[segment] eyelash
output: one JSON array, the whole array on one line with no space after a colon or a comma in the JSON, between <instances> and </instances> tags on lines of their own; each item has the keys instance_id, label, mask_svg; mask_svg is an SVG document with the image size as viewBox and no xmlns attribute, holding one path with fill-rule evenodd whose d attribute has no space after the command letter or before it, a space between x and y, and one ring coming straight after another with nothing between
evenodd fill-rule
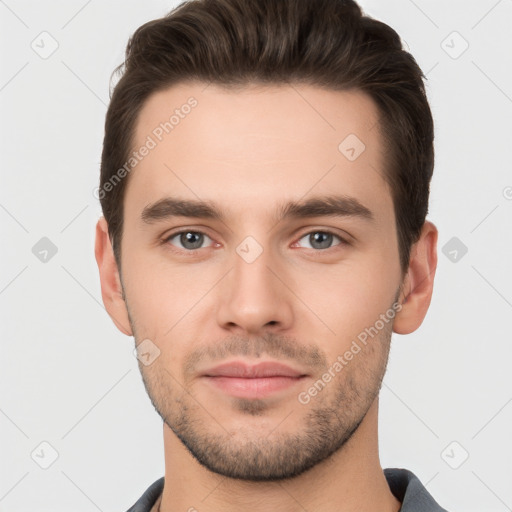
<instances>
[{"instance_id":1,"label":"eyelash","mask_svg":"<svg viewBox=\"0 0 512 512\"><path fill-rule=\"evenodd\" d=\"M314 252L323 253L340 246L347 246L351 245L349 241L332 231L328 230L322 230L316 229L303 233L294 244L297 243L305 237L317 233L321 233L331 235L339 240L339 243L325 249L317 249L311 248ZM215 243L211 237L202 231L190 229L186 229L174 232L167 236L161 241L162 245L171 245L175 250L189 254L194 254L198 251L205 248L204 247L193 249L183 249L173 246L170 244L170 240L184 233L192 233L204 235Z\"/></svg>"},{"instance_id":2,"label":"eyelash","mask_svg":"<svg viewBox=\"0 0 512 512\"><path fill-rule=\"evenodd\" d=\"M339 240L339 243L325 249L318 249L310 248L315 252L319 253L326 252L337 247L342 246L347 246L351 244L344 238L338 234L332 231L328 230L315 229L307 232L303 233L294 244L306 237L311 235L315 233L320 233L330 235Z\"/></svg>"}]
</instances>

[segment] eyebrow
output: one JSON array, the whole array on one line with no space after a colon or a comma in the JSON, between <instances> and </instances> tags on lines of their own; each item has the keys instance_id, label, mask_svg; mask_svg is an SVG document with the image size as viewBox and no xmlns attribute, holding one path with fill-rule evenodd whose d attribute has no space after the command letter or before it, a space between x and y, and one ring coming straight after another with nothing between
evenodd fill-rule
<instances>
[{"instance_id":1,"label":"eyebrow","mask_svg":"<svg viewBox=\"0 0 512 512\"><path fill-rule=\"evenodd\" d=\"M329 196L316 197L301 201L291 201L277 208L274 218L276 222L292 218L308 218L320 216L347 217L354 217L370 221L375 221L374 213L354 197L329 195ZM150 224L176 217L185 217L211 219L224 222L226 217L223 211L214 204L208 201L172 198L166 197L144 207L140 217L145 224Z\"/></svg>"}]
</instances>

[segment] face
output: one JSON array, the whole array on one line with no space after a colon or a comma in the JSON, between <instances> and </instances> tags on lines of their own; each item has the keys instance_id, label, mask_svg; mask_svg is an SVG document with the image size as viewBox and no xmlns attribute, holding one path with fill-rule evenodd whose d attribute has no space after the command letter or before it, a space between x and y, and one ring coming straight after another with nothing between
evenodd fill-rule
<instances>
[{"instance_id":1,"label":"face","mask_svg":"<svg viewBox=\"0 0 512 512\"><path fill-rule=\"evenodd\" d=\"M147 355L140 366L146 389L161 418L201 464L218 474L249 480L275 480L299 475L344 447L376 400L386 366L401 277L393 202L383 174L385 154L379 132L377 109L372 100L361 92L336 92L308 86L248 87L232 92L213 85L187 83L153 95L143 107L136 129L134 148L149 147L130 175L125 197L122 251L122 284L132 332Z\"/></svg>"}]
</instances>

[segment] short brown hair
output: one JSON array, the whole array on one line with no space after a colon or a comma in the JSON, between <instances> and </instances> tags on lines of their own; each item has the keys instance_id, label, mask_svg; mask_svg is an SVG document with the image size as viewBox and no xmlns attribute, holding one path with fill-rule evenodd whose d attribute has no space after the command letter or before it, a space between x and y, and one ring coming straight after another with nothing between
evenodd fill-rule
<instances>
[{"instance_id":1,"label":"short brown hair","mask_svg":"<svg viewBox=\"0 0 512 512\"><path fill-rule=\"evenodd\" d=\"M361 9L353 0L189 0L181 4L164 17L147 23L138 28L128 43L125 62L116 69L122 75L113 91L106 117L100 181L100 202L107 222L117 264L120 270L124 196L128 178L121 180L106 193L104 187L130 157L138 114L150 95L186 80L202 81L228 87L238 87L255 83L268 84L308 84L335 90L359 90L368 94L379 108L379 127L382 134L388 159L384 175L392 194L396 219L401 269L405 273L408 267L411 247L418 239L428 211L429 188L434 165L433 122L423 83L425 77L412 55L403 49L399 36L391 27L362 13Z\"/></svg>"}]
</instances>

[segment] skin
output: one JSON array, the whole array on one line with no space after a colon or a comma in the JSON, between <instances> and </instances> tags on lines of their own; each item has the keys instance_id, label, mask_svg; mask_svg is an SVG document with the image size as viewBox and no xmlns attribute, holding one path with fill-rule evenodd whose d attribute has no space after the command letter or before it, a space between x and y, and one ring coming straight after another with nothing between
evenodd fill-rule
<instances>
[{"instance_id":1,"label":"skin","mask_svg":"<svg viewBox=\"0 0 512 512\"><path fill-rule=\"evenodd\" d=\"M420 327L430 303L436 266L437 227L426 221L417 244L412 247L410 265L405 275L401 273L392 197L383 175L385 153L380 135L377 109L371 98L358 91L328 91L312 86L251 86L235 91L198 83L183 83L149 97L138 120L133 148L138 148L161 122L192 95L199 103L131 172L125 196L121 276L117 267L103 216L96 225L96 253L105 308L119 329L139 343L148 338L161 353L149 366L139 363L148 394L164 421L165 481L160 507L163 512L194 509L202 511L370 511L397 512L401 504L390 492L378 458L378 394L385 371L392 332L407 334ZM233 359L254 363L277 359L308 375L299 383L262 399L233 398L201 378L202 370ZM276 219L277 207L285 203L342 194L356 199L373 213L373 221L355 215ZM223 211L224 219L176 216L147 224L140 219L143 209L165 197L208 201ZM354 357L306 405L298 400L350 347L353 342L398 300L400 310ZM351 133L365 143L365 150L352 162L337 147ZM253 237L263 252L250 264L236 250L248 235ZM206 234L203 244L191 252L179 236L169 237L182 229ZM328 248L319 248L309 234L328 231L336 236L327 239ZM254 256L256 246L244 246Z\"/></svg>"}]
</instances>

